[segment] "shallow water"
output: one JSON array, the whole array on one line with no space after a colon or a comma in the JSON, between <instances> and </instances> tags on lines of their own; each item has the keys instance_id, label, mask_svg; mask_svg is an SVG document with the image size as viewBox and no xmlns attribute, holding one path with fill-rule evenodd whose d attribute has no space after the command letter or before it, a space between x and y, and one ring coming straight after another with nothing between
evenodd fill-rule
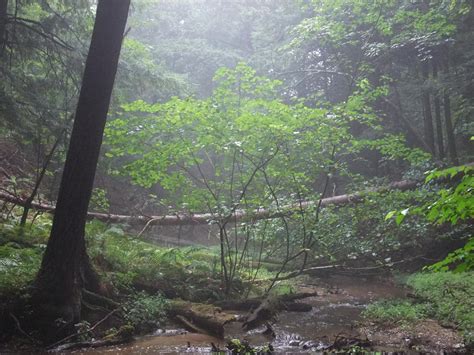
<instances>
[{"instance_id":1,"label":"shallow water","mask_svg":"<svg viewBox=\"0 0 474 355\"><path fill-rule=\"evenodd\" d=\"M378 280L344 277L340 276L323 280L315 279L300 287L300 292L317 292L318 296L307 298L300 301L312 305L311 312L281 312L273 326L275 338L261 334L266 327L247 332L243 332L241 327L242 323L236 322L231 323L226 326L226 338L234 338L244 339L254 346L260 346L271 343L277 352L296 353L312 350L312 352L319 351L334 343L335 337L360 337L353 325L360 319L360 314L367 304L377 299L386 298L402 297L404 293L403 289L389 282L382 282ZM225 340L201 334L169 332L142 337L132 343L124 345L97 349L74 351L79 354L132 354L155 353L169 354L186 353L206 353L211 352L211 342L221 349L225 349Z\"/></svg>"}]
</instances>

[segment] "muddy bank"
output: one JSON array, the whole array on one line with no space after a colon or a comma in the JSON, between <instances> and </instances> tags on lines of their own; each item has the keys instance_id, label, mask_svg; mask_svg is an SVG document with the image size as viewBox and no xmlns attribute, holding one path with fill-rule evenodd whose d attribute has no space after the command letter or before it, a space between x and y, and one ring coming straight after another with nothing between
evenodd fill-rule
<instances>
[{"instance_id":1,"label":"muddy bank","mask_svg":"<svg viewBox=\"0 0 474 355\"><path fill-rule=\"evenodd\" d=\"M214 348L225 349L226 342L232 338L238 338L258 348L271 343L276 353L291 353L322 352L332 350L335 345L348 348L352 345L362 345L368 349L376 351L402 352L410 354L427 353L466 353L462 343L462 338L455 330L441 327L436 321L424 320L413 326L378 325L362 320L361 313L369 303L381 299L404 298L406 290L392 282L385 282L378 280L338 276L325 279L304 278L299 281L298 292L316 293L316 295L296 301L311 305L311 311L304 312L281 311L270 325L270 332L267 324L247 332L242 328L245 311L227 311L234 315L236 320L225 324L223 338L204 334L191 333L184 330L159 329L154 334L140 338L128 344L97 349L86 349L71 352L78 354L108 354L115 353L132 354L153 353L176 354L185 352L190 353L209 353Z\"/></svg>"}]
</instances>

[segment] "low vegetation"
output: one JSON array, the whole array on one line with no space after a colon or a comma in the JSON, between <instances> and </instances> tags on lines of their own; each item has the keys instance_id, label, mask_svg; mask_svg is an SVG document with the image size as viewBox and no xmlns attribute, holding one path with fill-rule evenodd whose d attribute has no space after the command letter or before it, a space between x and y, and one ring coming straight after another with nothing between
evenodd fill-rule
<instances>
[{"instance_id":1,"label":"low vegetation","mask_svg":"<svg viewBox=\"0 0 474 355\"><path fill-rule=\"evenodd\" d=\"M399 325L416 329L416 324L423 320L430 318L438 320L442 325L461 330L467 345L474 343L474 272L455 273L451 272L425 272L414 274L408 277L405 282L412 294L411 299L390 301L382 301L369 305L363 313L364 317L370 321L388 325Z\"/></svg>"}]
</instances>

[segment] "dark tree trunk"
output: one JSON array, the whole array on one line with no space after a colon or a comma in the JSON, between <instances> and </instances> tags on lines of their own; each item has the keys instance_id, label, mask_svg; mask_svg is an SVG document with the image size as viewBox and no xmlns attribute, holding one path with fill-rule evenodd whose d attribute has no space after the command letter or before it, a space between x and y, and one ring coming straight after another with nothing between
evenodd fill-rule
<instances>
[{"instance_id":1,"label":"dark tree trunk","mask_svg":"<svg viewBox=\"0 0 474 355\"><path fill-rule=\"evenodd\" d=\"M441 101L438 90L434 98L435 118L436 132L438 152L438 157L443 160L445 156L444 151L444 144L442 127L441 108ZM433 62L433 78L436 82L438 79L438 67L437 60L433 58L432 64Z\"/></svg>"},{"instance_id":2,"label":"dark tree trunk","mask_svg":"<svg viewBox=\"0 0 474 355\"><path fill-rule=\"evenodd\" d=\"M457 153L456 145L453 126L452 121L451 106L449 93L447 89L445 89L444 94L444 107L445 125L447 141L447 149L450 162L457 165L459 164ZM449 63L446 59L446 72L449 72Z\"/></svg>"},{"instance_id":3,"label":"dark tree trunk","mask_svg":"<svg viewBox=\"0 0 474 355\"><path fill-rule=\"evenodd\" d=\"M96 168L119 57L123 35L129 8L130 0L99 0L94 28L85 68L81 90L62 178L50 237L35 284L33 301L37 308L37 316L42 317L48 336L56 337L69 330L72 325L80 320L82 289L84 285L84 277L91 272L85 246L84 232L88 207L93 185ZM50 321L62 318L62 325L58 330Z\"/></svg>"},{"instance_id":4,"label":"dark tree trunk","mask_svg":"<svg viewBox=\"0 0 474 355\"><path fill-rule=\"evenodd\" d=\"M0 56L2 54L6 44L6 28L7 16L8 0L0 0Z\"/></svg>"},{"instance_id":5,"label":"dark tree trunk","mask_svg":"<svg viewBox=\"0 0 474 355\"><path fill-rule=\"evenodd\" d=\"M458 165L459 163L458 159L454 133L452 122L451 110L450 99L448 92L445 92L444 97L444 105L445 121L447 141L448 155L451 163Z\"/></svg>"},{"instance_id":6,"label":"dark tree trunk","mask_svg":"<svg viewBox=\"0 0 474 355\"><path fill-rule=\"evenodd\" d=\"M423 92L422 100L423 104L424 122L424 132L425 140L429 148L433 154L435 154L434 137L434 133L433 120L432 116L430 95L429 91L426 87ZM423 76L426 85L429 78L429 73L428 62L424 63L422 68Z\"/></svg>"}]
</instances>

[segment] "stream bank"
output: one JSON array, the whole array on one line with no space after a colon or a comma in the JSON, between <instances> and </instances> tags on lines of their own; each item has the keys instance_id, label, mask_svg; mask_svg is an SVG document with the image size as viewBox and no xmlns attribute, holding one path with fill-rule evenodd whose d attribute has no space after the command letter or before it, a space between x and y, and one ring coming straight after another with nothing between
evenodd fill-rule
<instances>
[{"instance_id":1,"label":"stream bank","mask_svg":"<svg viewBox=\"0 0 474 355\"><path fill-rule=\"evenodd\" d=\"M243 331L241 318L246 314L241 311L229 312L235 315L237 321L228 322L225 326L224 339L204 334L190 333L182 329L159 329L154 334L140 338L129 344L105 348L74 351L79 354L100 354L121 353L126 354L159 353L175 354L185 352L207 353L212 351L213 347L223 350L228 340L234 338L247 342L253 347L261 347L271 343L275 353L296 353L328 351L336 346L344 348L358 346L375 351L416 353L466 353L461 335L453 329L441 327L435 320L423 320L411 326L390 324L383 325L369 322L362 317L361 313L369 303L383 299L397 299L406 297L406 290L392 281L382 281L376 278L359 278L343 276L333 276L325 279L306 277L299 280L298 291L318 294L300 301L311 305L311 310L307 312L281 311L271 326L273 332L267 332L266 325L249 331Z\"/></svg>"}]
</instances>

